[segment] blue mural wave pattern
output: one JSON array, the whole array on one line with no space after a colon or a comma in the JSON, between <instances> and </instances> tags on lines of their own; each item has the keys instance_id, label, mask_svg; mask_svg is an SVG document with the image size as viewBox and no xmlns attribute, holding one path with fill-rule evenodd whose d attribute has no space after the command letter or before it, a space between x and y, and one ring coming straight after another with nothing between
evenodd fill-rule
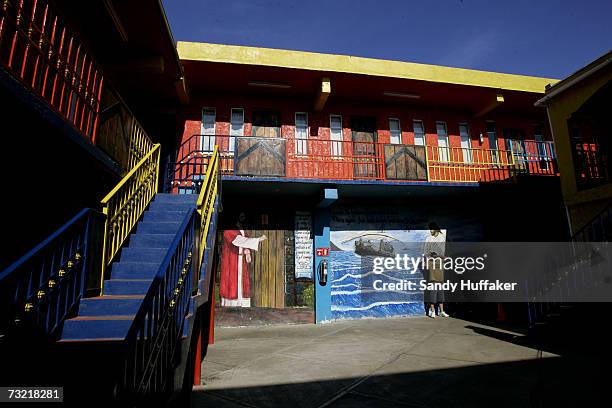
<instances>
[{"instance_id":1,"label":"blue mural wave pattern","mask_svg":"<svg viewBox=\"0 0 612 408\"><path fill-rule=\"evenodd\" d=\"M377 286L384 282L389 283L400 283L404 281L417 281L423 278L420 272L412 274L408 271L402 270L388 270L381 274L373 274L373 257L360 257L352 251L331 251L331 269L330 274L332 319L397 317L402 316L411 316L424 314L423 293L419 291L397 290L393 291L387 290L379 291L374 289L374 281L379 281Z\"/></svg>"}]
</instances>

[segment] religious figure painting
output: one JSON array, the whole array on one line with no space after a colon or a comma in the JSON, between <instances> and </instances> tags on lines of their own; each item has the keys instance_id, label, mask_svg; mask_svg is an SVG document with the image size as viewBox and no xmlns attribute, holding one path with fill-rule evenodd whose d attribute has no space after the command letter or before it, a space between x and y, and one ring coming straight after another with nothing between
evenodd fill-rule
<instances>
[{"instance_id":1,"label":"religious figure painting","mask_svg":"<svg viewBox=\"0 0 612 408\"><path fill-rule=\"evenodd\" d=\"M266 235L262 235L258 237L249 237L244 228L245 216L244 212L239 214L235 229L228 229L223 232L223 242L219 292L222 306L231 307L251 307L251 295L249 265L252 261L252 251L258 251L261 242L267 239Z\"/></svg>"}]
</instances>

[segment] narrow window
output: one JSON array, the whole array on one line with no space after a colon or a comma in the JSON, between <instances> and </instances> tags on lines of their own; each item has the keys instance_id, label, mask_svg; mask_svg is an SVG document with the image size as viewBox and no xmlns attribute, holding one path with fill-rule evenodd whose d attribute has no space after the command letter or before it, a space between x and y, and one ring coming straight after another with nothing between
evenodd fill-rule
<instances>
[{"instance_id":1,"label":"narrow window","mask_svg":"<svg viewBox=\"0 0 612 408\"><path fill-rule=\"evenodd\" d=\"M330 128L331 150L332 156L342 156L342 146L343 140L342 129L342 117L339 115L330 115Z\"/></svg>"},{"instance_id":2,"label":"narrow window","mask_svg":"<svg viewBox=\"0 0 612 408\"><path fill-rule=\"evenodd\" d=\"M496 127L494 122L487 122L487 135L490 149L497 149L498 147L498 141Z\"/></svg>"},{"instance_id":3,"label":"narrow window","mask_svg":"<svg viewBox=\"0 0 612 408\"><path fill-rule=\"evenodd\" d=\"M244 136L244 109L240 108L232 108L231 113L230 136L229 147L229 151L234 153L235 143L235 138L237 137Z\"/></svg>"},{"instance_id":4,"label":"narrow window","mask_svg":"<svg viewBox=\"0 0 612 408\"><path fill-rule=\"evenodd\" d=\"M550 144L545 142L543 136L542 127L538 125L534 127L534 136L538 158L541 167L545 170L549 170L549 161L551 161L552 155L552 148Z\"/></svg>"},{"instance_id":5,"label":"narrow window","mask_svg":"<svg viewBox=\"0 0 612 408\"><path fill-rule=\"evenodd\" d=\"M295 153L299 155L306 155L308 147L307 146L308 140L308 117L307 113L301 112L297 112L295 115Z\"/></svg>"},{"instance_id":6,"label":"narrow window","mask_svg":"<svg viewBox=\"0 0 612 408\"><path fill-rule=\"evenodd\" d=\"M465 124L459 124L459 130L461 142L462 152L464 162L468 163L472 163L472 155L471 142L468 125L464 123Z\"/></svg>"},{"instance_id":7,"label":"narrow window","mask_svg":"<svg viewBox=\"0 0 612 408\"><path fill-rule=\"evenodd\" d=\"M540 126L535 126L534 129L534 137L535 141L539 142L543 142L544 140L543 136L542 127Z\"/></svg>"},{"instance_id":8,"label":"narrow window","mask_svg":"<svg viewBox=\"0 0 612 408\"><path fill-rule=\"evenodd\" d=\"M202 125L201 129L200 150L203 152L212 152L214 148L215 144L215 132L216 116L216 112L215 108L203 108L202 113Z\"/></svg>"},{"instance_id":9,"label":"narrow window","mask_svg":"<svg viewBox=\"0 0 612 408\"><path fill-rule=\"evenodd\" d=\"M503 131L504 138L506 145L506 149L510 151L515 164L519 164L523 169L525 165L528 158L527 158L524 139L522 130L514 128L504 128Z\"/></svg>"},{"instance_id":10,"label":"narrow window","mask_svg":"<svg viewBox=\"0 0 612 408\"><path fill-rule=\"evenodd\" d=\"M401 144L402 140L401 139L401 128L399 119L391 118L389 119L390 139L390 143L393 144Z\"/></svg>"},{"instance_id":11,"label":"narrow window","mask_svg":"<svg viewBox=\"0 0 612 408\"><path fill-rule=\"evenodd\" d=\"M414 144L420 146L424 146L425 144L425 133L423 123L421 120L414 120L413 122L414 138Z\"/></svg>"},{"instance_id":12,"label":"narrow window","mask_svg":"<svg viewBox=\"0 0 612 408\"><path fill-rule=\"evenodd\" d=\"M487 122L486 125L487 137L489 145L489 149L490 157L491 162L496 164L499 163L498 152L497 153L498 145L498 140L496 126L494 122Z\"/></svg>"},{"instance_id":13,"label":"narrow window","mask_svg":"<svg viewBox=\"0 0 612 408\"><path fill-rule=\"evenodd\" d=\"M449 153L448 149L449 145L448 138L446 123L439 120L436 124L436 128L438 139L438 144L439 160L448 162L449 158Z\"/></svg>"}]
</instances>

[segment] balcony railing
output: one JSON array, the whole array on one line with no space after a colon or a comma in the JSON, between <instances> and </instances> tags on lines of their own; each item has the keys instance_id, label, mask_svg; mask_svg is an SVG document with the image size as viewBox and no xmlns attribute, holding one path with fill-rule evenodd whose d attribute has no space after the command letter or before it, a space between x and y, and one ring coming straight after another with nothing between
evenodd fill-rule
<instances>
[{"instance_id":1,"label":"balcony railing","mask_svg":"<svg viewBox=\"0 0 612 408\"><path fill-rule=\"evenodd\" d=\"M52 109L66 120L87 139L102 149L118 163L124 171L129 171L154 147L152 142L118 95L108 83L90 51L79 39L77 33L68 26L53 8L53 3L48 0L3 0L0 6L0 64L25 86L48 103Z\"/></svg>"},{"instance_id":2,"label":"balcony railing","mask_svg":"<svg viewBox=\"0 0 612 408\"><path fill-rule=\"evenodd\" d=\"M185 192L198 191L214 148L219 148L219 165L222 175L250 178L255 177L278 177L292 179L359 180L390 181L395 182L414 181L474 183L508 180L519 174L542 175L557 175L553 142L524 141L521 151L453 147L421 146L372 142L358 142L339 140L250 137L219 135L194 135L179 147L175 161L169 163L166 184L166 190Z\"/></svg>"},{"instance_id":3,"label":"balcony railing","mask_svg":"<svg viewBox=\"0 0 612 408\"><path fill-rule=\"evenodd\" d=\"M92 56L71 29L64 23L47 0L4 0L0 8L0 61L11 73L45 100L77 129L94 142L98 121L100 97L103 84L103 76Z\"/></svg>"}]
</instances>

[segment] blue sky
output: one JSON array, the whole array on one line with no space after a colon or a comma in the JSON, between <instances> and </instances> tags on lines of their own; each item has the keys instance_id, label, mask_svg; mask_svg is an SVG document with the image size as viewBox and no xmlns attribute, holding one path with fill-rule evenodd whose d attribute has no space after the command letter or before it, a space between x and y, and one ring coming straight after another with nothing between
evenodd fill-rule
<instances>
[{"instance_id":1,"label":"blue sky","mask_svg":"<svg viewBox=\"0 0 612 408\"><path fill-rule=\"evenodd\" d=\"M310 51L435 64L459 67L558 78L563 78L612 48L612 0L491 0L487 1L477 0L329 0L325 1L259 0L162 0L176 41L196 41Z\"/></svg>"}]
</instances>

